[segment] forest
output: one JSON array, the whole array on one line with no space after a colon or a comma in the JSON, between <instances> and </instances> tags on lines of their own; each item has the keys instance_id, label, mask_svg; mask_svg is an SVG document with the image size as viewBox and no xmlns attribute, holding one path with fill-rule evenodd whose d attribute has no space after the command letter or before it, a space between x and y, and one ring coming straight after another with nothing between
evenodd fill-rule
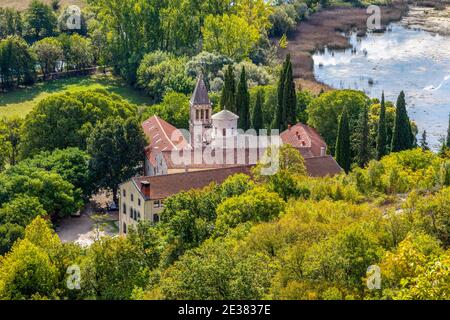
<instances>
[{"instance_id":1,"label":"forest","mask_svg":"<svg viewBox=\"0 0 450 320\"><path fill-rule=\"evenodd\" d=\"M57 81L61 77L85 76L93 71L120 77L126 85L148 98L148 105L136 105L117 94L101 89L63 91L51 94L39 101L26 116L0 118L0 300L45 299L207 299L354 300L447 299L450 292L450 125L438 151L430 149L425 131L419 133L415 122L410 120L407 110L407 88L399 93L396 101L386 101L384 95L375 99L358 90L304 89L294 77L291 56L278 54L289 44L289 36L296 26L317 12L332 7L366 7L366 2L325 0L205 0L87 0L80 14L80 30L67 29L66 21L73 14L56 0L48 4L33 0L25 11L0 8L0 94L17 94L42 82ZM155 114L179 128L188 128L189 98L199 74L204 76L215 111L226 108L240 115L239 127L246 129L285 129L291 124L302 122L316 129L343 170L337 177L308 178L303 157L287 144L279 149L282 160L280 170L272 176L260 175L261 164L255 166L249 176L241 174L229 177L225 182L177 194L166 200L159 224L143 221L126 236L102 237L89 247L61 242L53 227L60 219L75 214L99 191L108 191L117 204L118 184L142 173L142 151L148 143L139 123ZM367 286L370 266L378 266L381 276L381 288L372 289ZM80 288L67 287L68 269L79 270Z\"/></svg>"}]
</instances>

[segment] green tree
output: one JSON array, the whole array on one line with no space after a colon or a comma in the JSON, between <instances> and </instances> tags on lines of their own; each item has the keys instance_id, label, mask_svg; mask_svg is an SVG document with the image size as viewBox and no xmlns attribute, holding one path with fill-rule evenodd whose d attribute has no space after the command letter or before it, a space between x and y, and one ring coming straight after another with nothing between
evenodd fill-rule
<instances>
[{"instance_id":1,"label":"green tree","mask_svg":"<svg viewBox=\"0 0 450 320\"><path fill-rule=\"evenodd\" d=\"M26 195L20 195L9 202L3 205L0 209L0 223L7 223L16 224L25 227L33 220L39 216L44 217L48 214L44 209L38 198Z\"/></svg>"},{"instance_id":2,"label":"green tree","mask_svg":"<svg viewBox=\"0 0 450 320\"><path fill-rule=\"evenodd\" d=\"M49 6L38 0L33 0L30 4L24 15L24 23L27 36L33 40L37 40L54 35L56 30L57 22L57 18L54 12Z\"/></svg>"},{"instance_id":3,"label":"green tree","mask_svg":"<svg viewBox=\"0 0 450 320\"><path fill-rule=\"evenodd\" d=\"M215 233L218 235L226 234L229 230L244 222L251 221L258 222L271 220L277 217L285 208L285 203L277 193L269 191L264 187L256 187L238 196L228 198L217 207L217 217L215 229Z\"/></svg>"},{"instance_id":4,"label":"green tree","mask_svg":"<svg viewBox=\"0 0 450 320\"><path fill-rule=\"evenodd\" d=\"M151 116L156 115L160 117L176 127L177 128L181 128L188 129L190 104L189 106L189 98L186 94L170 91L165 94L161 103L156 105L153 105L143 112L141 119L146 120Z\"/></svg>"},{"instance_id":5,"label":"green tree","mask_svg":"<svg viewBox=\"0 0 450 320\"><path fill-rule=\"evenodd\" d=\"M284 118L283 127L284 130L288 124L296 124L297 120L297 110L296 101L297 103L295 84L293 77L292 63L289 59L286 70L282 104L283 112L283 120Z\"/></svg>"},{"instance_id":6,"label":"green tree","mask_svg":"<svg viewBox=\"0 0 450 320\"><path fill-rule=\"evenodd\" d=\"M224 54L237 61L243 60L248 56L251 49L257 42L259 38L259 34L257 28L253 25L249 24L245 19L236 15L231 15L226 14L216 16L210 15L206 16L202 30L203 40L203 47L205 51L214 52Z\"/></svg>"},{"instance_id":7,"label":"green tree","mask_svg":"<svg viewBox=\"0 0 450 320\"><path fill-rule=\"evenodd\" d=\"M82 272L81 279L81 286L84 296L89 298L106 299L130 299L132 292L135 287L145 287L148 281L149 271L141 253L128 239L123 237L111 238L104 237L94 243L89 249L81 267Z\"/></svg>"},{"instance_id":8,"label":"green tree","mask_svg":"<svg viewBox=\"0 0 450 320\"><path fill-rule=\"evenodd\" d=\"M15 224L7 223L4 223L0 224L0 256L4 255L8 252L9 252L15 242L19 239L23 238L24 234L24 229L22 226Z\"/></svg>"},{"instance_id":9,"label":"green tree","mask_svg":"<svg viewBox=\"0 0 450 320\"><path fill-rule=\"evenodd\" d=\"M368 108L364 107L363 111L360 115L356 129L356 134L355 132L354 138L356 146L356 158L358 165L362 168L368 163L371 158L370 141L369 133L368 114Z\"/></svg>"},{"instance_id":10,"label":"green tree","mask_svg":"<svg viewBox=\"0 0 450 320\"><path fill-rule=\"evenodd\" d=\"M396 115L391 146L391 151L394 152L410 149L413 147L413 136L409 119L406 108L405 95L403 91L399 95L397 100L396 109Z\"/></svg>"},{"instance_id":11,"label":"green tree","mask_svg":"<svg viewBox=\"0 0 450 320\"><path fill-rule=\"evenodd\" d=\"M11 8L0 8L0 40L9 36L22 36L23 30L23 22L21 12Z\"/></svg>"},{"instance_id":12,"label":"green tree","mask_svg":"<svg viewBox=\"0 0 450 320\"><path fill-rule=\"evenodd\" d=\"M377 160L380 160L383 156L387 154L387 144L386 111L386 107L385 102L384 91L383 90L381 101L380 112L378 124L377 137L376 143L377 153Z\"/></svg>"},{"instance_id":13,"label":"green tree","mask_svg":"<svg viewBox=\"0 0 450 320\"><path fill-rule=\"evenodd\" d=\"M6 119L7 118L0 120L0 142L2 143L6 157L10 165L15 165L17 162L21 138L20 134L20 130L23 123L23 120L19 118L14 118Z\"/></svg>"},{"instance_id":14,"label":"green tree","mask_svg":"<svg viewBox=\"0 0 450 320\"><path fill-rule=\"evenodd\" d=\"M311 102L307 108L308 118L308 124L316 129L323 138L327 144L331 153L334 154L335 150L339 118L345 108L348 114L349 128L350 132L354 132L358 120L363 108L369 104L369 99L363 92L352 90L333 90L322 94Z\"/></svg>"},{"instance_id":15,"label":"green tree","mask_svg":"<svg viewBox=\"0 0 450 320\"><path fill-rule=\"evenodd\" d=\"M250 127L250 95L248 91L247 79L244 66L242 69L240 77L240 80L237 87L236 100L236 106L237 112L239 116L239 120L238 127L246 132Z\"/></svg>"},{"instance_id":16,"label":"green tree","mask_svg":"<svg viewBox=\"0 0 450 320\"><path fill-rule=\"evenodd\" d=\"M338 163L344 170L347 174L349 172L351 163L350 137L348 117L346 108L344 110L339 120L338 131L336 142L335 154L335 158Z\"/></svg>"},{"instance_id":17,"label":"green tree","mask_svg":"<svg viewBox=\"0 0 450 320\"><path fill-rule=\"evenodd\" d=\"M284 120L283 115L284 117L283 108L283 103L285 87L286 79L286 74L288 66L290 62L290 54L288 54L284 63L283 64L282 68L278 82L277 91L277 103L274 121L272 128L281 130L282 132L284 129Z\"/></svg>"},{"instance_id":18,"label":"green tree","mask_svg":"<svg viewBox=\"0 0 450 320\"><path fill-rule=\"evenodd\" d=\"M230 111L235 113L237 112L236 107L236 89L235 78L232 65L230 64L224 76L224 86L222 87L222 91L220 100L220 104L221 108L226 109Z\"/></svg>"},{"instance_id":19,"label":"green tree","mask_svg":"<svg viewBox=\"0 0 450 320\"><path fill-rule=\"evenodd\" d=\"M65 149L69 147L76 147L82 150L86 150L86 140L92 129L98 121L102 121L108 117L113 116L117 116L121 118L127 118L136 112L136 107L130 104L121 97L115 94L111 94L104 90L93 90L81 91L66 93L54 94L44 99L38 103L31 113L26 116L24 124L21 131L22 140L21 147L21 156L25 158L34 156L42 151L51 151L55 149Z\"/></svg>"},{"instance_id":20,"label":"green tree","mask_svg":"<svg viewBox=\"0 0 450 320\"><path fill-rule=\"evenodd\" d=\"M87 151L91 157L90 162L90 169L97 188L104 189L112 191L114 202L117 203L117 192L119 184L129 179L141 171L143 158L142 153L147 143L145 136L139 124L132 117L125 120L118 118L110 117L95 126L88 140Z\"/></svg>"},{"instance_id":21,"label":"green tree","mask_svg":"<svg viewBox=\"0 0 450 320\"><path fill-rule=\"evenodd\" d=\"M252 122L253 130L254 128L259 135L259 130L263 129L263 110L262 112L264 101L264 94L262 90L258 90L256 95L256 99L254 108L253 109Z\"/></svg>"},{"instance_id":22,"label":"green tree","mask_svg":"<svg viewBox=\"0 0 450 320\"><path fill-rule=\"evenodd\" d=\"M427 140L427 133L425 129L422 134L422 136L420 140L420 146L423 151L425 151L430 150Z\"/></svg>"},{"instance_id":23,"label":"green tree","mask_svg":"<svg viewBox=\"0 0 450 320\"><path fill-rule=\"evenodd\" d=\"M45 80L49 74L55 72L60 62L63 58L63 49L61 43L55 38L49 37L33 43L32 49L36 55L41 71L43 76Z\"/></svg>"},{"instance_id":24,"label":"green tree","mask_svg":"<svg viewBox=\"0 0 450 320\"><path fill-rule=\"evenodd\" d=\"M0 40L0 85L3 90L8 89L20 84L28 85L34 83L35 79L35 70L36 58L32 51L24 40L17 36L10 36L5 39Z\"/></svg>"}]
</instances>

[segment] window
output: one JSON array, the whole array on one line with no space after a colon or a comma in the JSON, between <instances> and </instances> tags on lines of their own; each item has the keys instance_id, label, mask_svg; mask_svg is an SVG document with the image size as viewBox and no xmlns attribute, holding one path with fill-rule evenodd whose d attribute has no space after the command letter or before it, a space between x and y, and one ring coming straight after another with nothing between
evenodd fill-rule
<instances>
[{"instance_id":1,"label":"window","mask_svg":"<svg viewBox=\"0 0 450 320\"><path fill-rule=\"evenodd\" d=\"M207 108L205 111L205 119L208 120L209 120L209 111Z\"/></svg>"},{"instance_id":2,"label":"window","mask_svg":"<svg viewBox=\"0 0 450 320\"><path fill-rule=\"evenodd\" d=\"M223 132L222 133L225 138L226 135L226 130L227 129L223 128Z\"/></svg>"},{"instance_id":3,"label":"window","mask_svg":"<svg viewBox=\"0 0 450 320\"><path fill-rule=\"evenodd\" d=\"M196 120L199 120L199 110L196 110Z\"/></svg>"},{"instance_id":4,"label":"window","mask_svg":"<svg viewBox=\"0 0 450 320\"><path fill-rule=\"evenodd\" d=\"M134 200L134 196L131 192L130 196L132 203Z\"/></svg>"},{"instance_id":5,"label":"window","mask_svg":"<svg viewBox=\"0 0 450 320\"><path fill-rule=\"evenodd\" d=\"M162 199L160 202L160 207L164 207L164 202Z\"/></svg>"},{"instance_id":6,"label":"window","mask_svg":"<svg viewBox=\"0 0 450 320\"><path fill-rule=\"evenodd\" d=\"M127 226L125 222L123 224L123 233L126 234L127 232Z\"/></svg>"},{"instance_id":7,"label":"window","mask_svg":"<svg viewBox=\"0 0 450 320\"><path fill-rule=\"evenodd\" d=\"M203 121L204 117L204 111L205 110L201 109L201 118Z\"/></svg>"},{"instance_id":8,"label":"window","mask_svg":"<svg viewBox=\"0 0 450 320\"><path fill-rule=\"evenodd\" d=\"M133 218L133 210L130 206L130 217Z\"/></svg>"},{"instance_id":9,"label":"window","mask_svg":"<svg viewBox=\"0 0 450 320\"><path fill-rule=\"evenodd\" d=\"M158 214L154 214L153 217L153 221L154 223L158 223L160 219L159 220L159 215Z\"/></svg>"},{"instance_id":10,"label":"window","mask_svg":"<svg viewBox=\"0 0 450 320\"><path fill-rule=\"evenodd\" d=\"M141 200L142 199L138 198L138 205L141 206Z\"/></svg>"},{"instance_id":11,"label":"window","mask_svg":"<svg viewBox=\"0 0 450 320\"><path fill-rule=\"evenodd\" d=\"M136 220L137 220L137 211L135 210L133 210L133 219Z\"/></svg>"},{"instance_id":12,"label":"window","mask_svg":"<svg viewBox=\"0 0 450 320\"><path fill-rule=\"evenodd\" d=\"M124 202L123 207L123 214L126 214L126 205Z\"/></svg>"},{"instance_id":13,"label":"window","mask_svg":"<svg viewBox=\"0 0 450 320\"><path fill-rule=\"evenodd\" d=\"M127 190L123 189L123 197L126 197L126 191Z\"/></svg>"},{"instance_id":14,"label":"window","mask_svg":"<svg viewBox=\"0 0 450 320\"><path fill-rule=\"evenodd\" d=\"M138 210L137 215L137 220L140 220L141 218L140 212Z\"/></svg>"},{"instance_id":15,"label":"window","mask_svg":"<svg viewBox=\"0 0 450 320\"><path fill-rule=\"evenodd\" d=\"M159 208L160 207L160 203L159 200L155 200L154 203L154 208Z\"/></svg>"}]
</instances>

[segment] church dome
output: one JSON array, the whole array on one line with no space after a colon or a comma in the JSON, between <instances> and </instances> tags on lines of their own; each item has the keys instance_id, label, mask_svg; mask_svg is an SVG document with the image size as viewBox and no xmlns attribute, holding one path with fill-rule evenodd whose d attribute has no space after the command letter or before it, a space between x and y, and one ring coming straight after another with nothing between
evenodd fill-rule
<instances>
[{"instance_id":1,"label":"church dome","mask_svg":"<svg viewBox=\"0 0 450 320\"><path fill-rule=\"evenodd\" d=\"M214 120L236 120L240 118L237 115L230 111L226 110L223 110L215 114L211 117L213 121Z\"/></svg>"}]
</instances>

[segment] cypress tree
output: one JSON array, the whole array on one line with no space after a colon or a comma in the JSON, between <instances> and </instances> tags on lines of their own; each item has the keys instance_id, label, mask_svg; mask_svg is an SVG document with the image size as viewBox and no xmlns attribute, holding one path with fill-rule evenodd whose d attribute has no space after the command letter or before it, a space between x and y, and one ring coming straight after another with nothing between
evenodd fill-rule
<instances>
[{"instance_id":1,"label":"cypress tree","mask_svg":"<svg viewBox=\"0 0 450 320\"><path fill-rule=\"evenodd\" d=\"M244 130L248 130L250 126L250 95L248 91L247 81L245 69L243 66L242 69L240 79L237 90L236 99L236 106L237 112L239 116L239 120L238 127Z\"/></svg>"},{"instance_id":2,"label":"cypress tree","mask_svg":"<svg viewBox=\"0 0 450 320\"><path fill-rule=\"evenodd\" d=\"M282 68L278 82L277 93L277 108L274 121L272 128L282 130L283 122L283 100L285 81L285 76L288 63L289 65L290 59L290 54L288 54Z\"/></svg>"},{"instance_id":3,"label":"cypress tree","mask_svg":"<svg viewBox=\"0 0 450 320\"><path fill-rule=\"evenodd\" d=\"M427 134L425 129L422 134L422 136L420 140L420 147L421 147L423 151L429 150L430 149L428 145L427 138Z\"/></svg>"},{"instance_id":4,"label":"cypress tree","mask_svg":"<svg viewBox=\"0 0 450 320\"><path fill-rule=\"evenodd\" d=\"M414 138L412 134L411 126L409 118L407 114L406 108L405 95L402 90L397 100L396 109L396 114L394 127L391 146L391 151L394 152L410 149L413 147Z\"/></svg>"},{"instance_id":5,"label":"cypress tree","mask_svg":"<svg viewBox=\"0 0 450 320\"><path fill-rule=\"evenodd\" d=\"M446 143L446 147L450 149L450 113L449 116L449 120L447 134Z\"/></svg>"},{"instance_id":6,"label":"cypress tree","mask_svg":"<svg viewBox=\"0 0 450 320\"><path fill-rule=\"evenodd\" d=\"M252 121L253 127L257 132L259 135L259 130L262 129L263 125L263 116L262 112L263 98L263 94L262 90L260 90L257 92L255 105L253 111L252 117Z\"/></svg>"},{"instance_id":7,"label":"cypress tree","mask_svg":"<svg viewBox=\"0 0 450 320\"><path fill-rule=\"evenodd\" d=\"M350 154L350 134L349 129L348 114L345 108L339 120L338 129L338 133L336 143L335 158L339 165L343 168L346 173L348 173L350 169L351 160L350 159L351 155Z\"/></svg>"},{"instance_id":8,"label":"cypress tree","mask_svg":"<svg viewBox=\"0 0 450 320\"><path fill-rule=\"evenodd\" d=\"M285 131L287 124L295 124L297 116L296 113L296 94L295 83L293 77L293 72L292 63L289 61L286 67L285 80L283 98L283 122L282 126Z\"/></svg>"},{"instance_id":9,"label":"cypress tree","mask_svg":"<svg viewBox=\"0 0 450 320\"><path fill-rule=\"evenodd\" d=\"M224 75L224 84L222 90L220 101L220 105L222 109L226 109L232 112L236 113L235 100L235 95L236 87L234 73L233 68L230 64Z\"/></svg>"},{"instance_id":10,"label":"cypress tree","mask_svg":"<svg viewBox=\"0 0 450 320\"><path fill-rule=\"evenodd\" d=\"M368 114L368 110L367 106L365 106L359 117L357 126L356 130L357 148L357 159L358 165L362 168L367 164L370 159L369 138Z\"/></svg>"},{"instance_id":11,"label":"cypress tree","mask_svg":"<svg viewBox=\"0 0 450 320\"><path fill-rule=\"evenodd\" d=\"M386 118L386 110L384 92L383 90L381 101L380 112L378 126L377 139L376 143L377 155L377 160L380 160L383 156L387 154L387 149L386 151L387 143L387 139Z\"/></svg>"}]
</instances>

